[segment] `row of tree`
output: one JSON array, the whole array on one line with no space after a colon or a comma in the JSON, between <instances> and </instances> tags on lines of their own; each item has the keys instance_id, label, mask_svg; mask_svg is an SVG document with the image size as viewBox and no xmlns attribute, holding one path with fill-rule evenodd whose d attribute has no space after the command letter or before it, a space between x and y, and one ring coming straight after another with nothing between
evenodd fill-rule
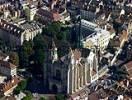
<instances>
[{"instance_id":1,"label":"row of tree","mask_svg":"<svg viewBox=\"0 0 132 100\"><path fill-rule=\"evenodd\" d=\"M20 48L18 52L19 52L20 66L25 67L29 66L32 60L35 64L37 64L42 65L44 60L44 51L45 45L43 37L40 33L39 35L36 36L33 41L25 41L21 47Z\"/></svg>"}]
</instances>

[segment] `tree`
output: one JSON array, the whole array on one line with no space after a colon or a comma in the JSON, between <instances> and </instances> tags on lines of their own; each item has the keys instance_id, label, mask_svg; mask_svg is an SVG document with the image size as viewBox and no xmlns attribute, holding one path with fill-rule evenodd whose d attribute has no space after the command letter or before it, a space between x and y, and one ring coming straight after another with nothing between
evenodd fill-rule
<instances>
[{"instance_id":1,"label":"tree","mask_svg":"<svg viewBox=\"0 0 132 100\"><path fill-rule=\"evenodd\" d=\"M42 65L45 57L44 54L44 50L46 47L43 36L41 35L37 35L39 36L35 37L34 42L34 52L35 50L34 55L34 59L37 64L41 64Z\"/></svg>"},{"instance_id":2,"label":"tree","mask_svg":"<svg viewBox=\"0 0 132 100\"><path fill-rule=\"evenodd\" d=\"M42 65L44 61L45 55L44 54L44 50L42 49L36 49L35 52L34 56L35 54L34 58L35 56L35 62L38 64Z\"/></svg>"},{"instance_id":3,"label":"tree","mask_svg":"<svg viewBox=\"0 0 132 100\"><path fill-rule=\"evenodd\" d=\"M33 97L31 92L27 91L24 93L26 93L26 97L25 97L21 100L32 100Z\"/></svg>"},{"instance_id":4,"label":"tree","mask_svg":"<svg viewBox=\"0 0 132 100\"><path fill-rule=\"evenodd\" d=\"M40 99L38 100L46 100L45 97L40 97Z\"/></svg>"},{"instance_id":5,"label":"tree","mask_svg":"<svg viewBox=\"0 0 132 100\"><path fill-rule=\"evenodd\" d=\"M19 51L20 65L23 67L25 67L29 65L29 58L33 52L33 45L31 41L27 42L29 41L24 41L23 45L21 46Z\"/></svg>"},{"instance_id":6,"label":"tree","mask_svg":"<svg viewBox=\"0 0 132 100\"><path fill-rule=\"evenodd\" d=\"M55 35L60 32L62 24L59 22L55 22L51 23L48 27L49 34L50 33L53 35Z\"/></svg>"},{"instance_id":7,"label":"tree","mask_svg":"<svg viewBox=\"0 0 132 100\"><path fill-rule=\"evenodd\" d=\"M56 96L56 100L66 100L64 95L62 94L57 94Z\"/></svg>"},{"instance_id":8,"label":"tree","mask_svg":"<svg viewBox=\"0 0 132 100\"><path fill-rule=\"evenodd\" d=\"M61 33L62 23L58 22L54 22L50 24L47 29L49 35L55 38L57 38L57 34L61 35L58 33Z\"/></svg>"},{"instance_id":9,"label":"tree","mask_svg":"<svg viewBox=\"0 0 132 100\"><path fill-rule=\"evenodd\" d=\"M27 86L27 80L23 80L23 82L22 80L14 90L14 92L13 90L14 94L19 94L21 90L22 91L25 90Z\"/></svg>"},{"instance_id":10,"label":"tree","mask_svg":"<svg viewBox=\"0 0 132 100\"><path fill-rule=\"evenodd\" d=\"M18 53L14 52L11 52L9 56L10 58L10 62L15 65L18 66L19 66L19 58Z\"/></svg>"},{"instance_id":11,"label":"tree","mask_svg":"<svg viewBox=\"0 0 132 100\"><path fill-rule=\"evenodd\" d=\"M45 46L45 42L43 36L40 34L38 34L34 39L33 41L34 45L34 50L37 49L44 49L46 45Z\"/></svg>"},{"instance_id":12,"label":"tree","mask_svg":"<svg viewBox=\"0 0 132 100\"><path fill-rule=\"evenodd\" d=\"M56 34L57 39L60 40L67 40L67 36L68 32L66 31L62 31L64 32L60 32Z\"/></svg>"},{"instance_id":13,"label":"tree","mask_svg":"<svg viewBox=\"0 0 132 100\"><path fill-rule=\"evenodd\" d=\"M127 79L128 73L125 67L124 66L120 66L112 65L114 66L110 66L109 69L109 73L111 74L110 78L114 80L119 81L126 79Z\"/></svg>"}]
</instances>

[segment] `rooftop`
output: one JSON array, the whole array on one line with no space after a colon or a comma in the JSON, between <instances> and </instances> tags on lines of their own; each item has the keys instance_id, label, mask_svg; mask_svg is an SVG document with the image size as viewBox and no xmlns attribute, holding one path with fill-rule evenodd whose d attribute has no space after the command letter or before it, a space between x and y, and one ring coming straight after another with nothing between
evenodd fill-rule
<instances>
[{"instance_id":1,"label":"rooftop","mask_svg":"<svg viewBox=\"0 0 132 100\"><path fill-rule=\"evenodd\" d=\"M132 78L132 61L131 61L126 64L125 65L126 67L130 78Z\"/></svg>"},{"instance_id":2,"label":"rooftop","mask_svg":"<svg viewBox=\"0 0 132 100\"><path fill-rule=\"evenodd\" d=\"M7 61L4 61L0 60L0 67L10 68L11 69L15 69L17 67L15 65Z\"/></svg>"},{"instance_id":3,"label":"rooftop","mask_svg":"<svg viewBox=\"0 0 132 100\"><path fill-rule=\"evenodd\" d=\"M44 9L43 10L42 8L38 10L37 13L39 15L44 16L50 19L52 20L50 21L54 20L52 21L56 21L60 20L60 16L59 13L52 11L51 11Z\"/></svg>"},{"instance_id":4,"label":"rooftop","mask_svg":"<svg viewBox=\"0 0 132 100\"><path fill-rule=\"evenodd\" d=\"M0 25L1 29L3 29L5 31L9 32L9 31L14 35L19 36L17 37L21 36L21 33L25 31L24 30L18 27L18 26L8 22L2 19L0 21Z\"/></svg>"},{"instance_id":5,"label":"rooftop","mask_svg":"<svg viewBox=\"0 0 132 100\"><path fill-rule=\"evenodd\" d=\"M7 82L0 84L0 92L6 93L4 92L6 92L16 85L21 81L21 79L15 76L16 77L12 77L12 79Z\"/></svg>"}]
</instances>

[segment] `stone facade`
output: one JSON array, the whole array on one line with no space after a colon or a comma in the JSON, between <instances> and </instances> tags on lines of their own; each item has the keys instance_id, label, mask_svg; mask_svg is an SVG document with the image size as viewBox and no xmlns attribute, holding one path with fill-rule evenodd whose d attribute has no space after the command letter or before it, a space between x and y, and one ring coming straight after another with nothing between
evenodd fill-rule
<instances>
[{"instance_id":1,"label":"stone facade","mask_svg":"<svg viewBox=\"0 0 132 100\"><path fill-rule=\"evenodd\" d=\"M29 23L19 25L17 24L18 25L11 23L13 22L8 22L4 20L1 19L0 22L0 38L4 40L6 42L11 46L13 46L13 47L22 45L25 40L30 41L28 40L33 40L34 37L38 34L42 32L42 30L37 24L33 23L27 24Z\"/></svg>"},{"instance_id":2,"label":"stone facade","mask_svg":"<svg viewBox=\"0 0 132 100\"><path fill-rule=\"evenodd\" d=\"M128 33L131 34L132 34L132 21L130 21L128 25Z\"/></svg>"},{"instance_id":3,"label":"stone facade","mask_svg":"<svg viewBox=\"0 0 132 100\"><path fill-rule=\"evenodd\" d=\"M102 68L99 72L98 69L98 61L96 53L94 53L94 52L84 48L80 49L69 49L69 53L61 57L53 57L57 55L57 51L56 46L54 49L47 51L46 56L47 59L45 59L43 70L44 72L44 83L45 87L48 87L49 91L55 93L60 93L73 94L79 91L91 83L95 81L100 77L106 73L106 69L104 69ZM53 59L53 58L57 58L58 59Z\"/></svg>"},{"instance_id":4,"label":"stone facade","mask_svg":"<svg viewBox=\"0 0 132 100\"><path fill-rule=\"evenodd\" d=\"M7 61L0 61L0 73L6 76L11 77L18 75L17 74L16 66Z\"/></svg>"},{"instance_id":5,"label":"stone facade","mask_svg":"<svg viewBox=\"0 0 132 100\"><path fill-rule=\"evenodd\" d=\"M111 37L111 36L110 32L104 29L100 28L99 28L97 24L93 23L90 22L85 20L81 20L82 27L85 27L92 32L90 34L88 32L85 34L89 34L88 35L84 35L86 36L82 38L82 41L81 39L84 48L88 48L91 49L96 47L94 46L97 46L101 49L99 50L104 50L108 45L109 41ZM83 32L82 34L84 34Z\"/></svg>"}]
</instances>

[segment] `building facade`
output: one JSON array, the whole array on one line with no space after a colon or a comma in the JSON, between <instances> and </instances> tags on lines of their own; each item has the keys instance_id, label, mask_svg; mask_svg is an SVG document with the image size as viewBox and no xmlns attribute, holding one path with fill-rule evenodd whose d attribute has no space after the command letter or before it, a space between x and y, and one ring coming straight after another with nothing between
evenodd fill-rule
<instances>
[{"instance_id":1,"label":"building facade","mask_svg":"<svg viewBox=\"0 0 132 100\"><path fill-rule=\"evenodd\" d=\"M131 20L128 24L128 33L131 34L132 34L132 22Z\"/></svg>"},{"instance_id":2,"label":"building facade","mask_svg":"<svg viewBox=\"0 0 132 100\"><path fill-rule=\"evenodd\" d=\"M0 21L0 38L4 40L6 42L11 46L13 47L22 45L25 40L30 41L28 40L33 40L34 37L38 34L42 32L42 30L38 25L34 23L30 23L29 25L29 23L25 23L20 25L16 24L11 23L13 22L8 22L2 19Z\"/></svg>"},{"instance_id":3,"label":"building facade","mask_svg":"<svg viewBox=\"0 0 132 100\"><path fill-rule=\"evenodd\" d=\"M110 32L104 29L99 28L97 24L92 23L85 20L81 20L81 22L82 26L88 28L88 30L92 31L91 34L89 34L82 38L82 41L81 39L84 48L88 48L91 49L95 47L96 46L97 46L101 49L99 50L104 50L108 45L109 41L111 37Z\"/></svg>"},{"instance_id":4,"label":"building facade","mask_svg":"<svg viewBox=\"0 0 132 100\"><path fill-rule=\"evenodd\" d=\"M40 9L36 12L35 19L36 20L41 23L43 24L47 24L53 22L60 21L61 19L61 17L58 12L54 11L49 10L51 9L42 8Z\"/></svg>"},{"instance_id":5,"label":"building facade","mask_svg":"<svg viewBox=\"0 0 132 100\"><path fill-rule=\"evenodd\" d=\"M16 66L11 63L7 61L0 61L0 73L6 76L11 77L18 75L17 74Z\"/></svg>"},{"instance_id":6,"label":"building facade","mask_svg":"<svg viewBox=\"0 0 132 100\"><path fill-rule=\"evenodd\" d=\"M60 93L73 94L85 88L86 86L95 81L100 77L101 77L106 73L106 69L104 69L98 70L98 58L96 54L94 52L84 48L80 49L69 49L69 53L61 57L57 57L57 49L55 48L53 49L47 53L46 58L45 60L43 69L44 73L44 86L49 88L48 89L48 90L53 93Z\"/></svg>"},{"instance_id":7,"label":"building facade","mask_svg":"<svg viewBox=\"0 0 132 100\"><path fill-rule=\"evenodd\" d=\"M36 9L38 8L33 5L29 6L28 5L25 9L25 13L27 18L27 20L32 21L34 20L34 17L38 9Z\"/></svg>"}]
</instances>

